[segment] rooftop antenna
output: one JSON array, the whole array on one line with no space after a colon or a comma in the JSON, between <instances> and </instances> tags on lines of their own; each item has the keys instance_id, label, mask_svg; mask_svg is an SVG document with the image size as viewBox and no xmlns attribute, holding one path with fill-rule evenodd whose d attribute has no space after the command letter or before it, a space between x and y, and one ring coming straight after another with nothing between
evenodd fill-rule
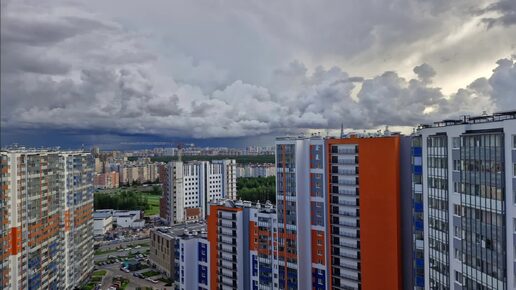
<instances>
[{"instance_id":1,"label":"rooftop antenna","mask_svg":"<svg viewBox=\"0 0 516 290\"><path fill-rule=\"evenodd\" d=\"M341 126L340 138L342 139L344 135L344 125L342 121Z\"/></svg>"}]
</instances>

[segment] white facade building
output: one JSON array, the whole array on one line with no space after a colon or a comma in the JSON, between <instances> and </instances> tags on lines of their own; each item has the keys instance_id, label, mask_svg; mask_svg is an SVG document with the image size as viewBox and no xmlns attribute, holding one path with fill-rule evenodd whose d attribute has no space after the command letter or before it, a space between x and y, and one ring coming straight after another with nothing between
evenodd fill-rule
<instances>
[{"instance_id":1,"label":"white facade building","mask_svg":"<svg viewBox=\"0 0 516 290\"><path fill-rule=\"evenodd\" d=\"M170 224L175 224L190 220L204 219L206 215L208 205L210 201L222 198L236 198L236 185L235 160L221 160L212 162L204 161L197 161L185 163L179 161L168 163L160 173L163 175L160 177L163 182L163 199L164 204L161 209L166 211L166 214L160 214Z\"/></svg>"},{"instance_id":2,"label":"white facade building","mask_svg":"<svg viewBox=\"0 0 516 290\"><path fill-rule=\"evenodd\" d=\"M108 216L106 217L100 217L94 218L94 235L97 236L101 236L105 234L112 229L113 225L113 220L112 216Z\"/></svg>"},{"instance_id":3,"label":"white facade building","mask_svg":"<svg viewBox=\"0 0 516 290\"><path fill-rule=\"evenodd\" d=\"M138 210L120 210L105 209L101 210L96 210L93 215L95 220L98 219L105 219L112 216L112 224L122 228L141 228L145 226L145 222L142 218L142 213Z\"/></svg>"}]
</instances>

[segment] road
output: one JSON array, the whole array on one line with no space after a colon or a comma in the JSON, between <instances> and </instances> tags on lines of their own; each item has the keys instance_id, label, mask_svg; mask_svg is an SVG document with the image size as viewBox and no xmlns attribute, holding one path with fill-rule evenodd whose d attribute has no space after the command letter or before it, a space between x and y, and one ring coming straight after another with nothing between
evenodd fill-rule
<instances>
[{"instance_id":1,"label":"road","mask_svg":"<svg viewBox=\"0 0 516 290\"><path fill-rule=\"evenodd\" d=\"M119 264L113 264L97 267L100 269L104 269L108 271L103 281L101 288L102 290L106 290L110 286L112 282L112 278L116 276L121 276L129 280L130 282L127 289L135 289L139 287L143 288L148 287L155 289L172 289L174 288L171 286L164 287L165 283L160 281L156 284L150 282L146 280L134 277L132 272L128 273L124 272L119 269Z\"/></svg>"},{"instance_id":2,"label":"road","mask_svg":"<svg viewBox=\"0 0 516 290\"><path fill-rule=\"evenodd\" d=\"M101 244L103 245L99 246L99 250L104 250L113 249L118 247L121 246L125 247L140 244L147 244L147 246L150 242L150 240L149 238L145 238L143 239L134 240L128 241L114 241L113 243L109 244Z\"/></svg>"},{"instance_id":3,"label":"road","mask_svg":"<svg viewBox=\"0 0 516 290\"><path fill-rule=\"evenodd\" d=\"M128 255L129 251L127 250L123 250L125 251L119 251L107 253L106 254L96 255L94 257L94 261L106 261L108 258L108 256L112 256L116 258L118 257L123 258L121 257L125 258ZM131 253L140 253L144 254L148 248L149 247L142 247L140 248L131 250Z\"/></svg>"}]
</instances>

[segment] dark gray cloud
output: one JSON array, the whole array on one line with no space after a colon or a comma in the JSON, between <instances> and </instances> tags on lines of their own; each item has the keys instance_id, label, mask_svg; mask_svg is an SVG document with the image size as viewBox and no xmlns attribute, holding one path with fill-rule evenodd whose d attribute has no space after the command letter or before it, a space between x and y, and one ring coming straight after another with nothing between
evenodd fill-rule
<instances>
[{"instance_id":1,"label":"dark gray cloud","mask_svg":"<svg viewBox=\"0 0 516 290\"><path fill-rule=\"evenodd\" d=\"M47 128L202 138L251 136L340 127L341 121L349 128L374 128L385 125L409 126L464 114L515 108L516 72L514 59L501 58L493 71L489 73L498 58L492 59L482 78L467 82L453 93L445 93L435 80L443 73L434 63L422 61L410 66L422 45L438 51L440 47L421 44L421 35L434 36L443 24L456 21L448 18L459 7L469 7L466 1L458 1L457 5L442 9L441 2L421 1L405 9L405 1L398 0L388 4L365 1L350 12L339 6L321 8L310 1L303 10L296 5L289 7L280 4L262 5L235 3L231 13L220 3L212 3L207 18L200 17L203 12L195 4L183 3L184 7L169 12L164 1L162 11L152 10L152 17L142 12L139 5L129 1L125 7L128 15L117 14L106 2L104 9L95 9L96 2L87 7L67 3L38 1L14 1L2 6L2 75L0 88L2 127L14 129ZM368 63L376 71L363 74L354 70L353 62L368 56L376 56ZM361 23L359 15L376 16L355 27L340 21L342 11L354 21ZM397 50L412 49L409 62L388 53ZM383 69L385 57L395 59L409 68L399 67ZM287 21L276 13L293 8L292 18ZM448 49L455 47L456 36L447 36ZM349 58L352 62L341 64L339 53ZM303 24L309 16L322 23ZM191 19L205 19L205 24Z\"/></svg>"},{"instance_id":2,"label":"dark gray cloud","mask_svg":"<svg viewBox=\"0 0 516 290\"><path fill-rule=\"evenodd\" d=\"M492 27L495 25L502 25L507 26L516 24L516 1L512 0L498 0L491 4L481 11L481 13L485 13L494 12L498 15L494 17L487 17L483 20L489 25L487 26Z\"/></svg>"},{"instance_id":3,"label":"dark gray cloud","mask_svg":"<svg viewBox=\"0 0 516 290\"><path fill-rule=\"evenodd\" d=\"M436 74L435 70L429 65L425 63L418 66L414 67L413 71L414 71L420 80L424 82L431 82L432 79Z\"/></svg>"}]
</instances>

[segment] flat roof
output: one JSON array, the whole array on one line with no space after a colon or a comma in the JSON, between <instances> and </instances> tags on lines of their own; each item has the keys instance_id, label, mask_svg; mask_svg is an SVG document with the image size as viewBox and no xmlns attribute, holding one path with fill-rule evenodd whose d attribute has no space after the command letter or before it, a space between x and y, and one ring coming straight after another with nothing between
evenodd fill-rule
<instances>
[{"instance_id":1,"label":"flat roof","mask_svg":"<svg viewBox=\"0 0 516 290\"><path fill-rule=\"evenodd\" d=\"M206 238L207 230L207 224L200 222L196 222L194 223L180 224L168 227L157 227L151 230L161 235L170 237L171 238L177 237L188 238L193 238L197 237ZM197 236L192 234L196 230ZM192 235L191 236L186 234L186 231Z\"/></svg>"},{"instance_id":2,"label":"flat roof","mask_svg":"<svg viewBox=\"0 0 516 290\"><path fill-rule=\"evenodd\" d=\"M476 116L465 115L460 119L446 119L441 121L437 121L432 124L423 124L419 125L420 129L423 128L435 128L451 126L457 125L486 123L503 121L508 120L516 119L516 112L514 109L513 111L497 112L490 114L484 114Z\"/></svg>"}]
</instances>

